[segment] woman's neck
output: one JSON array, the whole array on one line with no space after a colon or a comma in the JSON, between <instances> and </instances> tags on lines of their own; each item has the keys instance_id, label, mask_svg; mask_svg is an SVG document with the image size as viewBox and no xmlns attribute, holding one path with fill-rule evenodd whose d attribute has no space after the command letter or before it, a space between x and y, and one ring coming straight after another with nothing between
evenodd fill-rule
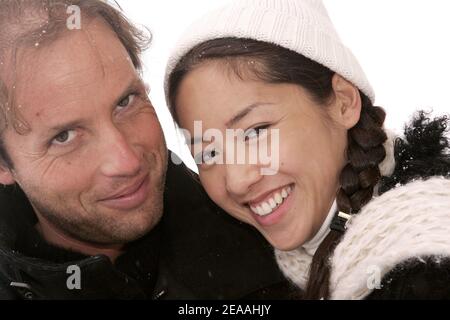
<instances>
[{"instance_id":1,"label":"woman's neck","mask_svg":"<svg viewBox=\"0 0 450 320\"><path fill-rule=\"evenodd\" d=\"M307 255L313 256L320 245L322 241L323 241L330 231L330 228L331 222L333 218L337 208L337 205L336 201L334 201L328 214L321 226L319 230L312 239L302 245L302 248L309 254Z\"/></svg>"}]
</instances>

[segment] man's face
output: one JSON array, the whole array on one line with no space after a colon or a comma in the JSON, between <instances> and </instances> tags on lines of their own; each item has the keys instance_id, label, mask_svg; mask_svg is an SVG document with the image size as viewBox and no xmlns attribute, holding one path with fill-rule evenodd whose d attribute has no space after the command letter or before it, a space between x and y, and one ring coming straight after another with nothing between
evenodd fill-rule
<instances>
[{"instance_id":1,"label":"man's face","mask_svg":"<svg viewBox=\"0 0 450 320\"><path fill-rule=\"evenodd\" d=\"M37 213L66 234L79 240L103 244L118 244L134 240L146 234L160 219L162 212L162 201L167 161L167 152L161 128L154 110L147 97L145 87L139 77L125 49L115 35L101 19L95 19L78 31L68 31L55 42L42 48L24 50L18 57L15 86L15 104L20 118L27 122L30 131L21 136L10 124L3 134L4 143L14 165L10 171L11 177L24 190Z\"/></svg>"}]
</instances>

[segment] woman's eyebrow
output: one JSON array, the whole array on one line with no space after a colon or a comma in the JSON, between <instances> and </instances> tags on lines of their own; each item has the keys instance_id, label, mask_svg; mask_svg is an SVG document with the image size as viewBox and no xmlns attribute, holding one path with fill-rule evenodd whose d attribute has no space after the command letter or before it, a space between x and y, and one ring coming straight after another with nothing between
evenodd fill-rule
<instances>
[{"instance_id":1,"label":"woman's eyebrow","mask_svg":"<svg viewBox=\"0 0 450 320\"><path fill-rule=\"evenodd\" d=\"M226 122L226 126L229 127L230 127L236 124L236 123L244 118L254 110L260 107L269 105L273 105L273 103L269 103L257 102L250 105L241 111L239 112L228 121Z\"/></svg>"},{"instance_id":2,"label":"woman's eyebrow","mask_svg":"<svg viewBox=\"0 0 450 320\"><path fill-rule=\"evenodd\" d=\"M203 142L203 137L193 137L195 138L191 138L190 143L190 145L194 145L199 143L203 143L204 141Z\"/></svg>"},{"instance_id":3,"label":"woman's eyebrow","mask_svg":"<svg viewBox=\"0 0 450 320\"><path fill-rule=\"evenodd\" d=\"M228 128L234 125L238 122L244 118L254 110L260 107L271 105L274 105L274 103L262 102L256 102L243 109L243 110L239 112L228 121L227 121L226 125ZM189 140L191 145L194 145L198 143L202 143L204 142L202 137L194 137Z\"/></svg>"}]
</instances>

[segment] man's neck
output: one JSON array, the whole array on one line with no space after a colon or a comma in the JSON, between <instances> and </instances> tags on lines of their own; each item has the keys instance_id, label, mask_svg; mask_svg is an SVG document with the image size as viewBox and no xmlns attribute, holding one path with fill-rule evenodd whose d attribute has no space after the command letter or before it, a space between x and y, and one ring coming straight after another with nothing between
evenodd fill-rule
<instances>
[{"instance_id":1,"label":"man's neck","mask_svg":"<svg viewBox=\"0 0 450 320\"><path fill-rule=\"evenodd\" d=\"M41 235L48 243L70 251L81 253L88 256L103 255L107 256L114 263L117 258L123 253L123 245L104 245L85 242L74 238L64 233L39 214L37 214L38 219L38 223L36 224L36 228Z\"/></svg>"}]
</instances>

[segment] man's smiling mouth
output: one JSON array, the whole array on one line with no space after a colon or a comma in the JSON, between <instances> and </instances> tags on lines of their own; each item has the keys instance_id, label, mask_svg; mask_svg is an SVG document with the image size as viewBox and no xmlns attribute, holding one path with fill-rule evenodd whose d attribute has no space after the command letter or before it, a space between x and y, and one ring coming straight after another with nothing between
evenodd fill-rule
<instances>
[{"instance_id":1,"label":"man's smiling mouth","mask_svg":"<svg viewBox=\"0 0 450 320\"><path fill-rule=\"evenodd\" d=\"M117 194L112 197L99 201L106 206L112 209L121 210L130 210L134 209L138 207L144 203L148 197L150 184L150 179L148 175L143 178L139 180L131 186L123 190Z\"/></svg>"}]
</instances>

